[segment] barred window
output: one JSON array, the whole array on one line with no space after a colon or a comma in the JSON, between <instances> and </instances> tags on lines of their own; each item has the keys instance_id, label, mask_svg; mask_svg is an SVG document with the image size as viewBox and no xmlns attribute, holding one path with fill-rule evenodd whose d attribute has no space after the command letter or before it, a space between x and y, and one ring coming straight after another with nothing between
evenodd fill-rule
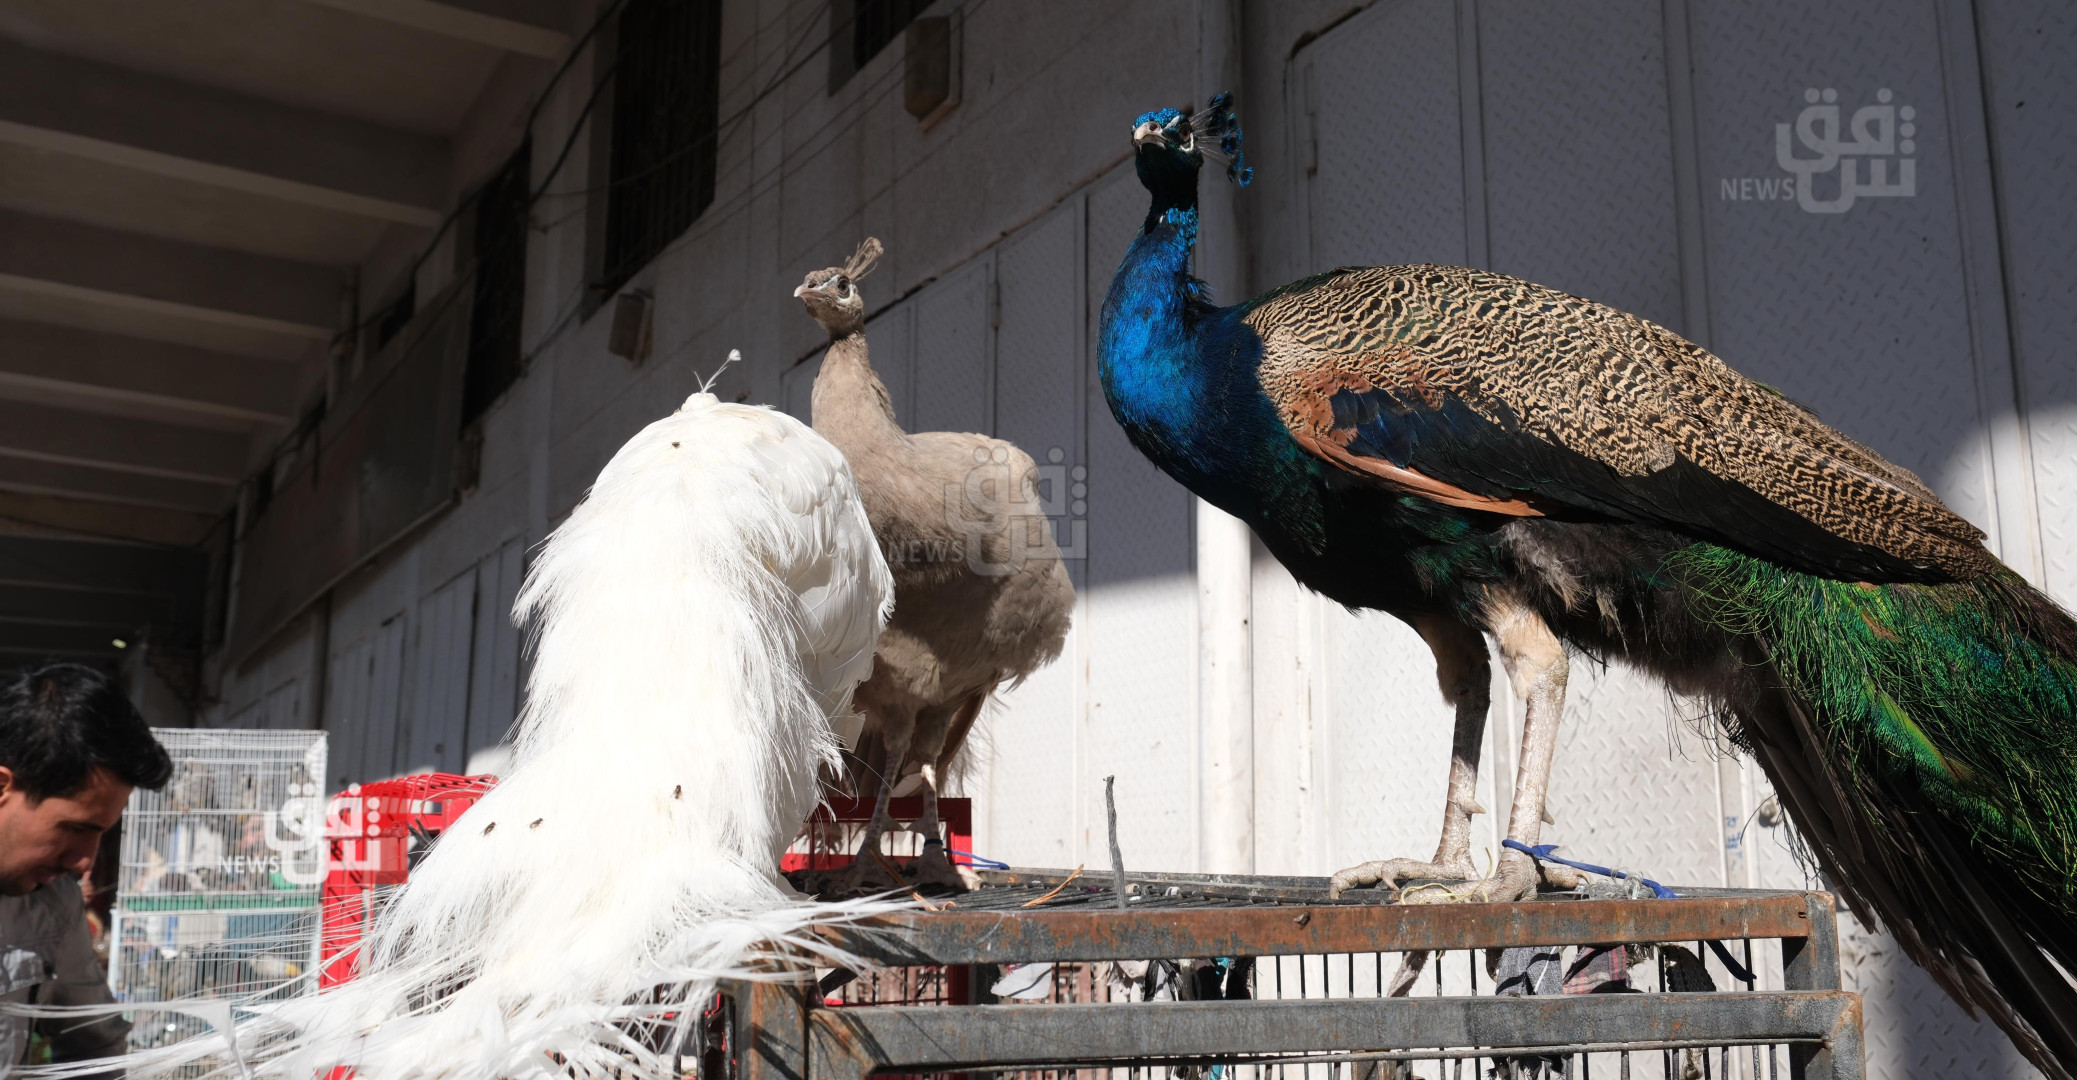
<instances>
[{"instance_id":1,"label":"barred window","mask_svg":"<svg viewBox=\"0 0 2077 1080\"><path fill-rule=\"evenodd\" d=\"M833 0L831 7L831 67L830 92L834 93L899 35L929 4L930 0Z\"/></svg>"},{"instance_id":2,"label":"barred window","mask_svg":"<svg viewBox=\"0 0 2077 1080\"><path fill-rule=\"evenodd\" d=\"M719 86L721 0L628 0L619 18L615 38L605 236L599 283L602 294L615 291L688 227L714 200Z\"/></svg>"},{"instance_id":3,"label":"barred window","mask_svg":"<svg viewBox=\"0 0 2077 1080\"><path fill-rule=\"evenodd\" d=\"M521 373L531 144L524 144L478 193L473 212L474 283L468 358L464 376L462 419L464 427L475 420L515 382Z\"/></svg>"}]
</instances>

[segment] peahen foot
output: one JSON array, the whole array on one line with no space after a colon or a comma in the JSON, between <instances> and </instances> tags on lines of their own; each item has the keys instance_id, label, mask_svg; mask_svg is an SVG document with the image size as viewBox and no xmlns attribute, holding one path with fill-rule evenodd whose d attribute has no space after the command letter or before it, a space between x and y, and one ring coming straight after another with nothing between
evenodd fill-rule
<instances>
[{"instance_id":1,"label":"peahen foot","mask_svg":"<svg viewBox=\"0 0 2077 1080\"><path fill-rule=\"evenodd\" d=\"M823 899L838 899L874 894L907 887L909 883L896 865L883 854L869 853L862 850L849 867L833 875L831 892Z\"/></svg>"},{"instance_id":2,"label":"peahen foot","mask_svg":"<svg viewBox=\"0 0 2077 1080\"><path fill-rule=\"evenodd\" d=\"M979 881L970 870L953 864L943 843L932 842L926 844L923 851L914 861L910 869L912 884L919 889L929 888L948 892L966 892L978 887Z\"/></svg>"},{"instance_id":3,"label":"peahen foot","mask_svg":"<svg viewBox=\"0 0 2077 1080\"><path fill-rule=\"evenodd\" d=\"M881 838L895 823L885 813L884 791L883 797L861 838L851 866L833 877L831 893L824 899L846 898L907 887L909 883L900 868L881 851Z\"/></svg>"}]
</instances>

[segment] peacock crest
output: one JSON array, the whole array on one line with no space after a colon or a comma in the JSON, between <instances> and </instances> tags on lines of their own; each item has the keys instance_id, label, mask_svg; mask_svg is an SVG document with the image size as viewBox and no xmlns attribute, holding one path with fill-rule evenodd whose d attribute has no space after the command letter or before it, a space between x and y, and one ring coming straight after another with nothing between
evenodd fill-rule
<instances>
[{"instance_id":1,"label":"peacock crest","mask_svg":"<svg viewBox=\"0 0 2077 1080\"><path fill-rule=\"evenodd\" d=\"M1209 97L1205 110L1188 118L1193 131L1207 140L1216 140L1217 149L1207 156L1225 159L1227 177L1242 188L1248 186L1253 180L1253 169L1246 164L1242 144L1242 128L1233 109L1233 93L1223 91Z\"/></svg>"},{"instance_id":2,"label":"peacock crest","mask_svg":"<svg viewBox=\"0 0 2077 1080\"><path fill-rule=\"evenodd\" d=\"M859 281L874 270L884 251L881 241L877 237L867 236L841 268L841 273L854 282Z\"/></svg>"}]
</instances>

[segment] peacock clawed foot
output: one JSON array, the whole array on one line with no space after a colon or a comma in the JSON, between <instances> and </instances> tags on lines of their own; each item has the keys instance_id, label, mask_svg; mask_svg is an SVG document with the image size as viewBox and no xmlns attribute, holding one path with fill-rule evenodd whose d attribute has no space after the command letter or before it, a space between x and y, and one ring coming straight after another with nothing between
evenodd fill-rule
<instances>
[{"instance_id":1,"label":"peacock clawed foot","mask_svg":"<svg viewBox=\"0 0 2077 1080\"><path fill-rule=\"evenodd\" d=\"M1336 898L1353 889L1372 888L1397 891L1407 882L1462 882L1471 880L1476 874L1468 855L1459 859L1430 862L1407 858L1371 861L1334 873L1329 882L1329 898Z\"/></svg>"},{"instance_id":2,"label":"peacock clawed foot","mask_svg":"<svg viewBox=\"0 0 2077 1080\"><path fill-rule=\"evenodd\" d=\"M1502 857L1491 875L1459 885L1404 891L1400 899L1407 903L1506 903L1534 899L1541 876L1533 859L1520 852L1509 850Z\"/></svg>"}]
</instances>

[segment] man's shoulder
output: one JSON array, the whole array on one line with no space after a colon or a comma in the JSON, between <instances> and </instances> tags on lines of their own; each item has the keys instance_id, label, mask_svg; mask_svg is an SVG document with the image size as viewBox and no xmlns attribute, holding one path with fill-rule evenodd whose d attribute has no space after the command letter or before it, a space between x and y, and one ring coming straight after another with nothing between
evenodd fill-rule
<instances>
[{"instance_id":1,"label":"man's shoulder","mask_svg":"<svg viewBox=\"0 0 2077 1080\"><path fill-rule=\"evenodd\" d=\"M78 879L66 874L62 874L27 895L24 899L39 905L66 912L83 911L82 891Z\"/></svg>"},{"instance_id":2,"label":"man's shoulder","mask_svg":"<svg viewBox=\"0 0 2077 1080\"><path fill-rule=\"evenodd\" d=\"M68 875L62 875L26 894L18 896L0 896L0 933L18 933L24 930L37 929L49 932L60 930L83 918L85 911L79 882Z\"/></svg>"}]
</instances>

